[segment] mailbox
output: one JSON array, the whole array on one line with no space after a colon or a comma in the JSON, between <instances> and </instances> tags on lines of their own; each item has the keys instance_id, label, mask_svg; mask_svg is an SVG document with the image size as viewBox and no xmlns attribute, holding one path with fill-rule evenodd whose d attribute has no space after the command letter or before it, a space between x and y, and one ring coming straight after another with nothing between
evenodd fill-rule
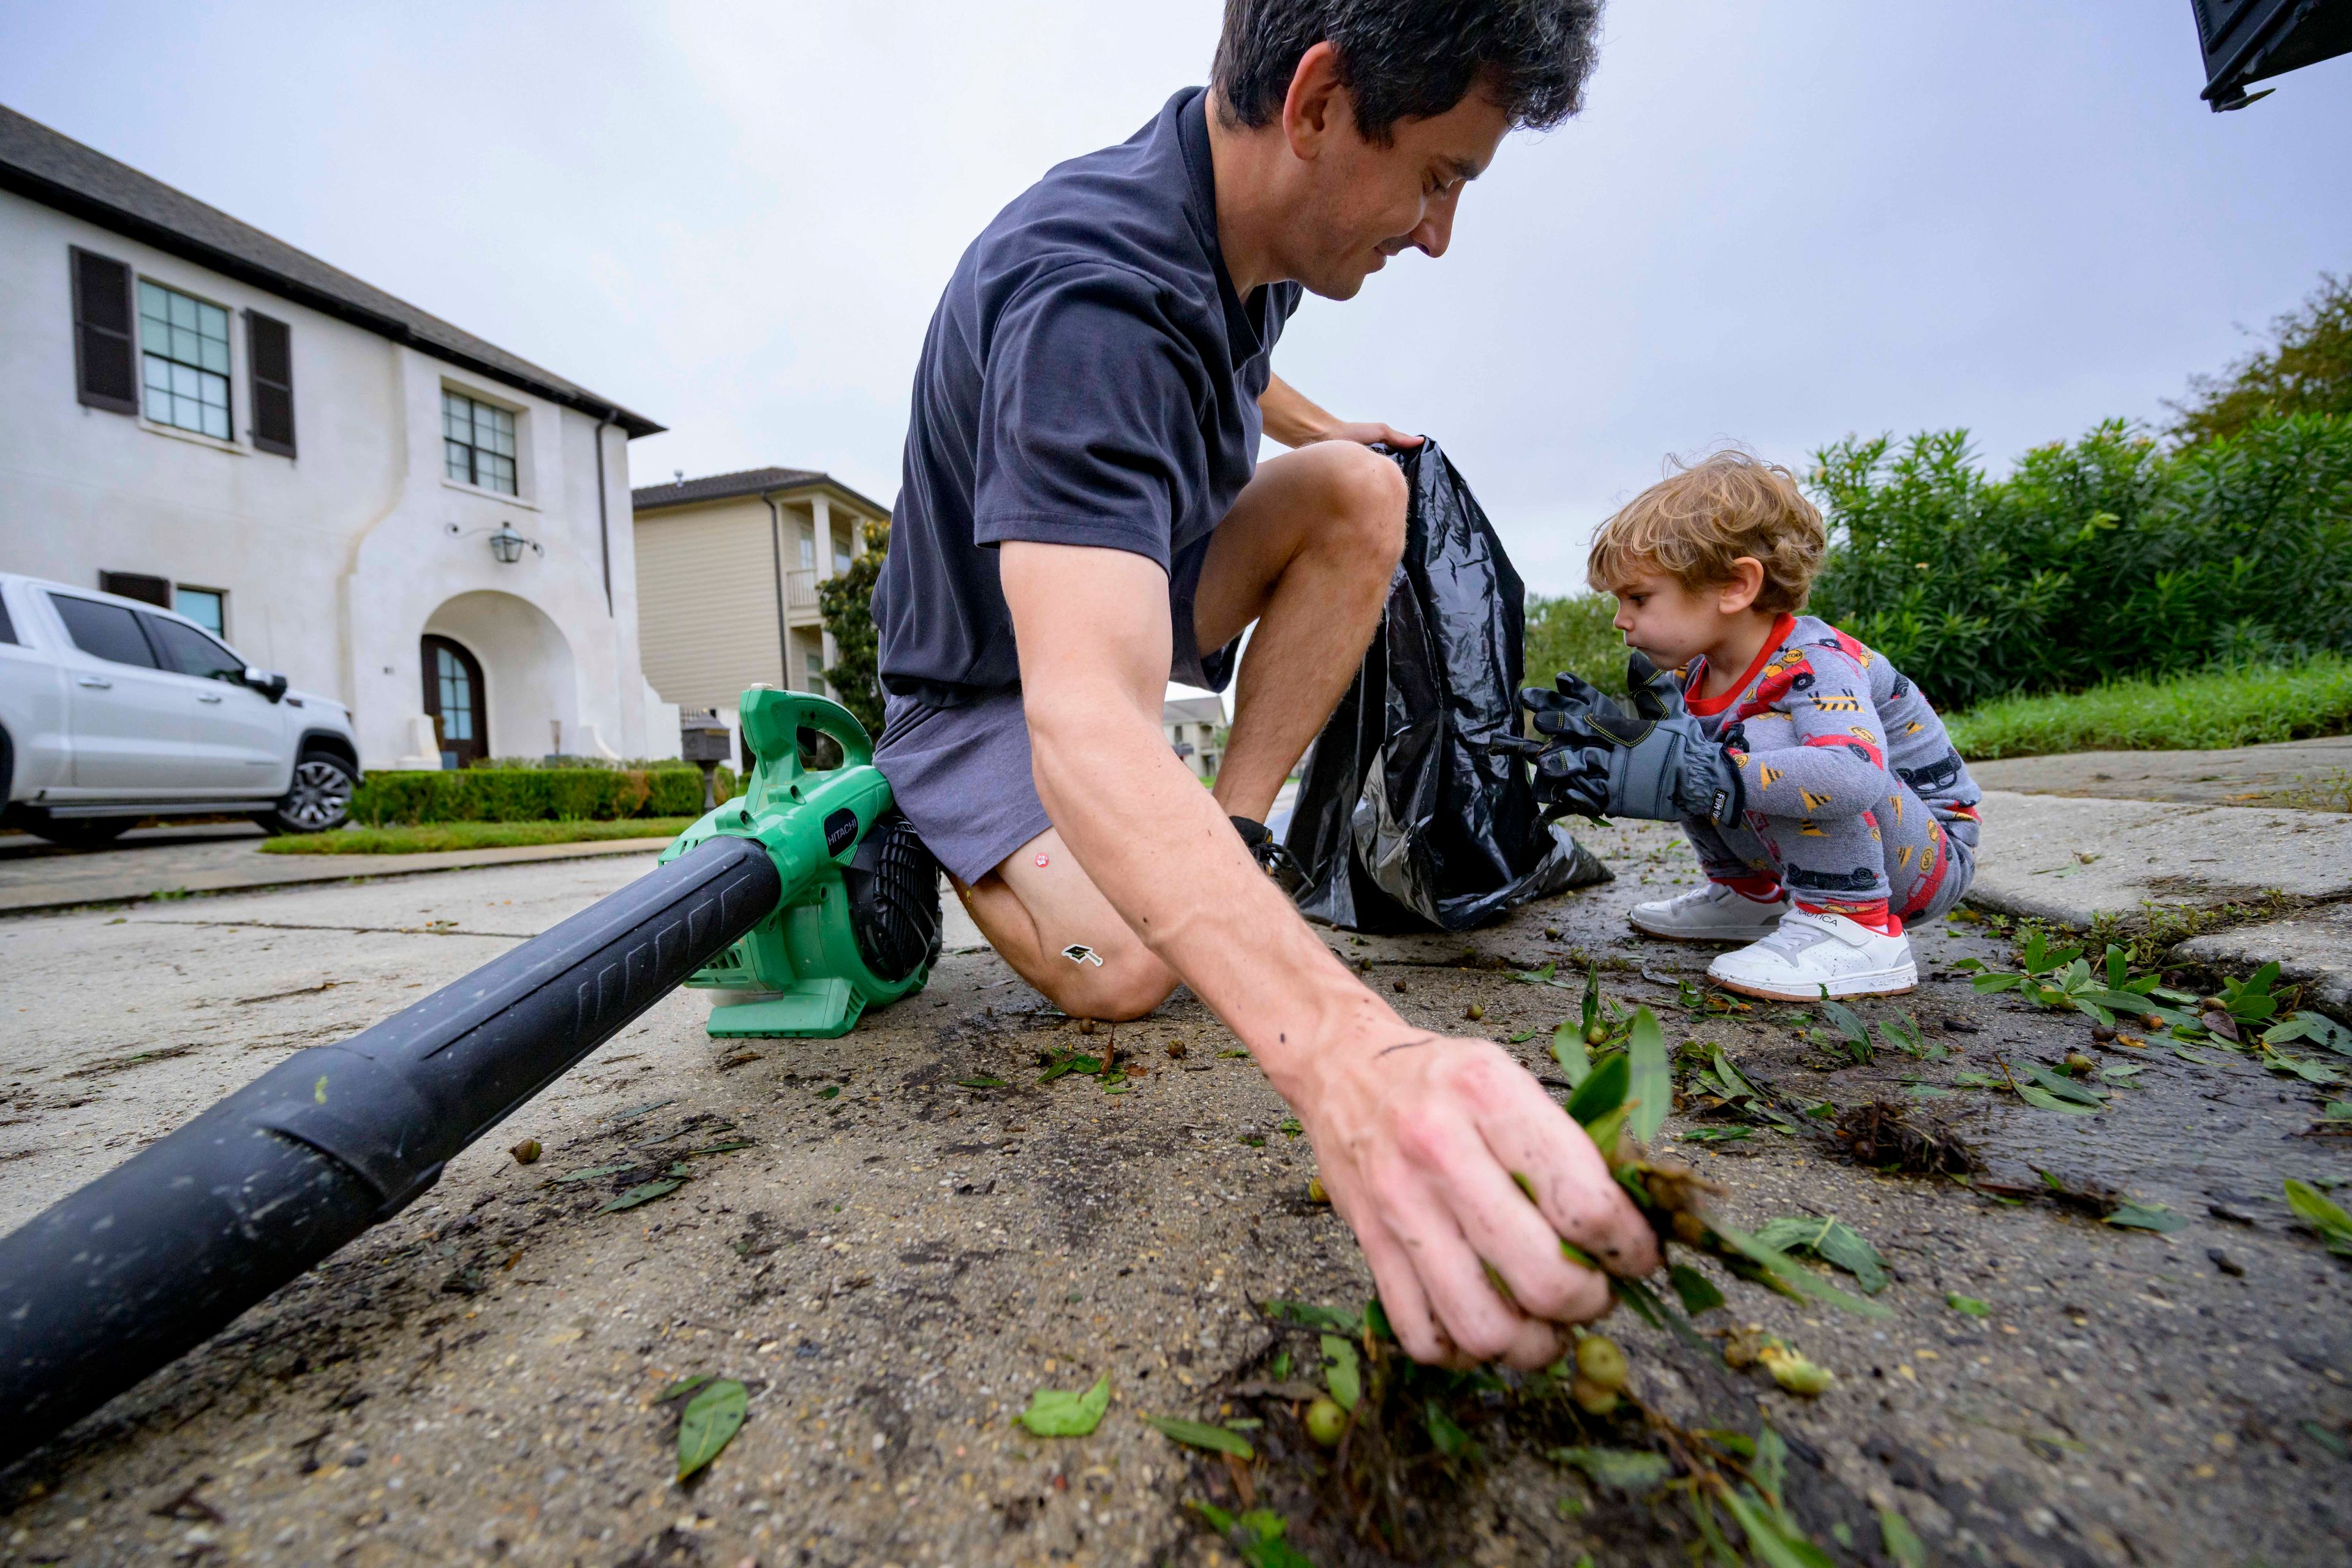
<instances>
[{"instance_id":1,"label":"mailbox","mask_svg":"<svg viewBox=\"0 0 2352 1568\"><path fill-rule=\"evenodd\" d=\"M699 765L705 780L704 811L716 808L715 775L717 767L733 757L733 736L714 712L705 715L691 715L682 720L680 734L681 758Z\"/></svg>"}]
</instances>

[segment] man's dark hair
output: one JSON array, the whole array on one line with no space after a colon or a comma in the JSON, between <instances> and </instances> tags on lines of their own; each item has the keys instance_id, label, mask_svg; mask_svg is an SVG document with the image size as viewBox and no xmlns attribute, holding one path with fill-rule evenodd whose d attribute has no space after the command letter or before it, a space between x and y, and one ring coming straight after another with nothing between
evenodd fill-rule
<instances>
[{"instance_id":1,"label":"man's dark hair","mask_svg":"<svg viewBox=\"0 0 2352 1568\"><path fill-rule=\"evenodd\" d=\"M1399 119L1433 117L1453 109L1475 86L1507 111L1514 127L1548 128L1580 109L1583 87L1595 63L1601 0L1228 0L1213 75L1225 121L1259 129L1278 118L1300 58L1314 44L1328 40L1334 46L1338 76L1350 96L1359 130L1367 139L1386 145Z\"/></svg>"}]
</instances>

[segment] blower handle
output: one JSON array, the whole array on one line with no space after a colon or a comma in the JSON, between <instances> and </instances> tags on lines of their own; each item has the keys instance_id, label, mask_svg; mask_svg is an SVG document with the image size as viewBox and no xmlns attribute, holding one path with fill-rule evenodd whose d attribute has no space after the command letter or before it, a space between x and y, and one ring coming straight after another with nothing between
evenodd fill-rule
<instances>
[{"instance_id":1,"label":"blower handle","mask_svg":"<svg viewBox=\"0 0 2352 1568\"><path fill-rule=\"evenodd\" d=\"M754 754L762 761L781 764L787 774L799 773L797 731L805 727L829 736L842 747L845 767L869 764L873 758L873 742L856 717L840 704L815 694L757 686L746 691L739 716L741 731Z\"/></svg>"}]
</instances>

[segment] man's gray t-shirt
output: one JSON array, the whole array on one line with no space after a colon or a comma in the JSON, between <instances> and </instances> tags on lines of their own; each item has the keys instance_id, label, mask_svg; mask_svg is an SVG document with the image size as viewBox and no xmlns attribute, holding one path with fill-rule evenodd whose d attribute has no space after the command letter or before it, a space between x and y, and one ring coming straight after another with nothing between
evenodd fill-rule
<instances>
[{"instance_id":1,"label":"man's gray t-shirt","mask_svg":"<svg viewBox=\"0 0 2352 1568\"><path fill-rule=\"evenodd\" d=\"M873 601L885 690L929 707L954 707L1019 687L1012 619L999 582L996 545L1009 540L1111 547L1148 556L1163 568L1213 531L1254 473L1271 348L1300 296L1297 284L1267 285L1239 300L1221 258L1203 90L1181 91L1128 142L1060 164L1002 211L964 253L931 321L919 363L891 542Z\"/></svg>"}]
</instances>

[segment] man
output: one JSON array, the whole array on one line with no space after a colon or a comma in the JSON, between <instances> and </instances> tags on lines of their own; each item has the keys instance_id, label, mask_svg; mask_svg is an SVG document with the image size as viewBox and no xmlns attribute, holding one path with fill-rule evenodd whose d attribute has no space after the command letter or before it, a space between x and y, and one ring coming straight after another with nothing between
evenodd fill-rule
<instances>
[{"instance_id":1,"label":"man","mask_svg":"<svg viewBox=\"0 0 2352 1568\"><path fill-rule=\"evenodd\" d=\"M1564 1258L1561 1237L1622 1273L1655 1267L1654 1238L1581 1131L1526 1071L1489 1041L1443 1037L1406 1025L1314 935L1244 843L1349 682L1381 611L1402 542L1406 493L1398 468L1369 446L1418 441L1383 425L1342 423L1271 375L1269 352L1304 289L1341 300L1400 251L1444 254L1460 195L1515 125L1551 125L1578 107L1598 18L1595 0L1229 0L1211 89L1181 92L1127 143L1061 165L1001 213L964 255L931 322L916 380L901 496L875 602L887 713L877 762L986 936L1019 973L1070 1014L1118 1020L1144 1015L1183 982L1234 1030L1303 1121L1335 1207L1356 1232L1402 1344L1423 1362L1549 1364L1564 1348L1559 1328L1607 1310L1608 1281ZM1165 743L1159 720L1168 679L1221 690L1255 622L1215 791L1204 791ZM1256 466L1260 430L1295 451Z\"/></svg>"}]
</instances>

